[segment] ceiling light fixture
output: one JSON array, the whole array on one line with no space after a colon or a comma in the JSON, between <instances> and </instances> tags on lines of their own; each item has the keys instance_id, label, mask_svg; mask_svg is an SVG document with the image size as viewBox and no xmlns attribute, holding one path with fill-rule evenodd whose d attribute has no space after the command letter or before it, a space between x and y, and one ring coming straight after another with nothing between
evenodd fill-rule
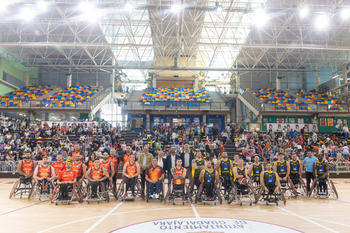
<instances>
[{"instance_id":1,"label":"ceiling light fixture","mask_svg":"<svg viewBox=\"0 0 350 233\"><path fill-rule=\"evenodd\" d=\"M43 1L39 1L36 6L40 11L46 11L48 7L48 6L47 2Z\"/></svg>"},{"instance_id":2,"label":"ceiling light fixture","mask_svg":"<svg viewBox=\"0 0 350 233\"><path fill-rule=\"evenodd\" d=\"M124 8L124 10L130 13L133 11L133 5L131 4L126 4Z\"/></svg>"},{"instance_id":3,"label":"ceiling light fixture","mask_svg":"<svg viewBox=\"0 0 350 233\"><path fill-rule=\"evenodd\" d=\"M268 20L268 15L265 13L263 8L259 7L256 11L254 17L254 24L260 27L264 26Z\"/></svg>"},{"instance_id":4,"label":"ceiling light fixture","mask_svg":"<svg viewBox=\"0 0 350 233\"><path fill-rule=\"evenodd\" d=\"M82 15L82 20L88 21L92 23L94 23L98 21L102 15L102 11L101 10L96 8L94 5L86 3L87 2L82 2L79 6L80 10L83 14Z\"/></svg>"},{"instance_id":5,"label":"ceiling light fixture","mask_svg":"<svg viewBox=\"0 0 350 233\"><path fill-rule=\"evenodd\" d=\"M341 12L341 17L344 21L345 20L349 19L350 13L350 9L348 8L344 8Z\"/></svg>"},{"instance_id":6,"label":"ceiling light fixture","mask_svg":"<svg viewBox=\"0 0 350 233\"><path fill-rule=\"evenodd\" d=\"M172 12L174 13L178 13L180 11L181 7L179 6L180 5L174 4L171 9Z\"/></svg>"},{"instance_id":7,"label":"ceiling light fixture","mask_svg":"<svg viewBox=\"0 0 350 233\"><path fill-rule=\"evenodd\" d=\"M34 10L29 7L26 7L22 8L20 15L21 18L25 21L32 21L34 19L35 15Z\"/></svg>"},{"instance_id":8,"label":"ceiling light fixture","mask_svg":"<svg viewBox=\"0 0 350 233\"><path fill-rule=\"evenodd\" d=\"M303 7L300 11L300 13L299 13L302 18L303 18L307 17L309 13L309 9L307 7Z\"/></svg>"},{"instance_id":9,"label":"ceiling light fixture","mask_svg":"<svg viewBox=\"0 0 350 233\"><path fill-rule=\"evenodd\" d=\"M319 14L321 15L317 16L315 20L316 26L318 29L322 30L326 29L329 25L329 18L327 14Z\"/></svg>"},{"instance_id":10,"label":"ceiling light fixture","mask_svg":"<svg viewBox=\"0 0 350 233\"><path fill-rule=\"evenodd\" d=\"M223 9L222 6L223 5L220 5L217 1L216 4L216 9L217 13L221 13Z\"/></svg>"}]
</instances>

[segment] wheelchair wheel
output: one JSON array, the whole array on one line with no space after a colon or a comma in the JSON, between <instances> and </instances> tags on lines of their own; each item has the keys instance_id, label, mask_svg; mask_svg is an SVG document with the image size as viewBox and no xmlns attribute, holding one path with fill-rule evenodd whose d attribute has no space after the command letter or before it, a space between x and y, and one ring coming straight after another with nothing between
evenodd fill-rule
<instances>
[{"instance_id":1,"label":"wheelchair wheel","mask_svg":"<svg viewBox=\"0 0 350 233\"><path fill-rule=\"evenodd\" d=\"M18 188L20 183L20 179L18 179L14 184L10 193L9 198L10 200L12 197L15 193Z\"/></svg>"},{"instance_id":2,"label":"wheelchair wheel","mask_svg":"<svg viewBox=\"0 0 350 233\"><path fill-rule=\"evenodd\" d=\"M83 201L85 194L86 193L89 186L90 186L89 183L91 182L88 182L83 191L81 195L80 200Z\"/></svg>"},{"instance_id":3,"label":"wheelchair wheel","mask_svg":"<svg viewBox=\"0 0 350 233\"><path fill-rule=\"evenodd\" d=\"M124 181L122 180L117 190L116 196L117 194L117 200L122 200L122 196L124 191L123 184L124 186Z\"/></svg>"},{"instance_id":4,"label":"wheelchair wheel","mask_svg":"<svg viewBox=\"0 0 350 233\"><path fill-rule=\"evenodd\" d=\"M300 195L304 196L308 196L308 191L307 193L306 185L303 179L300 179L299 182L299 186L302 192L302 194Z\"/></svg>"},{"instance_id":5,"label":"wheelchair wheel","mask_svg":"<svg viewBox=\"0 0 350 233\"><path fill-rule=\"evenodd\" d=\"M148 196L150 196L149 189L149 184L147 181L146 190L146 197L145 195L146 202L149 202L150 197Z\"/></svg>"},{"instance_id":6,"label":"wheelchair wheel","mask_svg":"<svg viewBox=\"0 0 350 233\"><path fill-rule=\"evenodd\" d=\"M161 184L161 189L160 202L163 202L164 200L164 195L165 191L164 187L164 183Z\"/></svg>"},{"instance_id":7,"label":"wheelchair wheel","mask_svg":"<svg viewBox=\"0 0 350 233\"><path fill-rule=\"evenodd\" d=\"M53 203L53 201L57 200L57 198L59 194L59 185L60 187L59 183L55 188L53 192L51 197L50 202Z\"/></svg>"},{"instance_id":8,"label":"wheelchair wheel","mask_svg":"<svg viewBox=\"0 0 350 233\"><path fill-rule=\"evenodd\" d=\"M257 204L263 194L264 191L263 188L261 188L259 194L258 198L256 199L256 203L254 204Z\"/></svg>"},{"instance_id":9,"label":"wheelchair wheel","mask_svg":"<svg viewBox=\"0 0 350 233\"><path fill-rule=\"evenodd\" d=\"M72 188L73 193L77 201L77 202L81 203L82 200L80 199L79 194L77 190L75 183Z\"/></svg>"},{"instance_id":10,"label":"wheelchair wheel","mask_svg":"<svg viewBox=\"0 0 350 233\"><path fill-rule=\"evenodd\" d=\"M237 189L236 185L233 185L228 195L227 201L229 205L230 204L235 200L237 193Z\"/></svg>"},{"instance_id":11,"label":"wheelchair wheel","mask_svg":"<svg viewBox=\"0 0 350 233\"><path fill-rule=\"evenodd\" d=\"M186 195L185 193L186 196L187 194L188 199L191 205L192 203L192 198L186 185L184 185Z\"/></svg>"},{"instance_id":12,"label":"wheelchair wheel","mask_svg":"<svg viewBox=\"0 0 350 233\"><path fill-rule=\"evenodd\" d=\"M171 189L171 184L168 188L168 190L166 196L164 200L164 203L165 205L168 200L170 195Z\"/></svg>"},{"instance_id":13,"label":"wheelchair wheel","mask_svg":"<svg viewBox=\"0 0 350 233\"><path fill-rule=\"evenodd\" d=\"M111 187L109 187L112 193L116 200L118 200L116 191L115 190L117 189L115 189L113 184L111 180L109 180L109 186Z\"/></svg>"},{"instance_id":14,"label":"wheelchair wheel","mask_svg":"<svg viewBox=\"0 0 350 233\"><path fill-rule=\"evenodd\" d=\"M193 178L188 185L188 187L187 187L191 196L193 195L194 183L194 178Z\"/></svg>"},{"instance_id":15,"label":"wheelchair wheel","mask_svg":"<svg viewBox=\"0 0 350 233\"><path fill-rule=\"evenodd\" d=\"M250 191L253 195L254 199L254 203L257 203L258 201L256 194L253 188L249 185L248 186L248 187Z\"/></svg>"},{"instance_id":16,"label":"wheelchair wheel","mask_svg":"<svg viewBox=\"0 0 350 233\"><path fill-rule=\"evenodd\" d=\"M39 187L38 185L38 181L35 180L34 183L31 188L30 192L28 196L28 200L30 200L34 195L34 193L40 193Z\"/></svg>"},{"instance_id":17,"label":"wheelchair wheel","mask_svg":"<svg viewBox=\"0 0 350 233\"><path fill-rule=\"evenodd\" d=\"M138 179L136 184L141 197L143 200L145 199L143 191L140 184L139 180Z\"/></svg>"},{"instance_id":18,"label":"wheelchair wheel","mask_svg":"<svg viewBox=\"0 0 350 233\"><path fill-rule=\"evenodd\" d=\"M288 178L288 183L290 187L292 193L295 197L296 198L297 198L297 194L293 183L291 180L291 179Z\"/></svg>"},{"instance_id":19,"label":"wheelchair wheel","mask_svg":"<svg viewBox=\"0 0 350 233\"><path fill-rule=\"evenodd\" d=\"M333 192L337 199L339 198L338 195L338 194L334 185L333 181L331 180L329 180L329 182L331 186Z\"/></svg>"},{"instance_id":20,"label":"wheelchair wheel","mask_svg":"<svg viewBox=\"0 0 350 233\"><path fill-rule=\"evenodd\" d=\"M216 188L218 187L214 185L214 188L217 194L218 199L220 204L222 204L222 199L221 194L218 188Z\"/></svg>"},{"instance_id":21,"label":"wheelchair wheel","mask_svg":"<svg viewBox=\"0 0 350 233\"><path fill-rule=\"evenodd\" d=\"M109 202L109 196L103 183L103 182L100 181L100 183L104 197L105 197L106 202Z\"/></svg>"},{"instance_id":22,"label":"wheelchair wheel","mask_svg":"<svg viewBox=\"0 0 350 233\"><path fill-rule=\"evenodd\" d=\"M201 184L199 189L197 193L196 199L195 200L196 205L199 200L200 197L201 199L201 195L203 190L203 184Z\"/></svg>"},{"instance_id":23,"label":"wheelchair wheel","mask_svg":"<svg viewBox=\"0 0 350 233\"><path fill-rule=\"evenodd\" d=\"M284 195L281 189L282 188L279 188L280 196L280 200L283 201L284 205L286 205L286 200Z\"/></svg>"},{"instance_id":24,"label":"wheelchair wheel","mask_svg":"<svg viewBox=\"0 0 350 233\"><path fill-rule=\"evenodd\" d=\"M316 180L315 178L310 189L309 194L309 196L310 198L314 190L316 182Z\"/></svg>"}]
</instances>

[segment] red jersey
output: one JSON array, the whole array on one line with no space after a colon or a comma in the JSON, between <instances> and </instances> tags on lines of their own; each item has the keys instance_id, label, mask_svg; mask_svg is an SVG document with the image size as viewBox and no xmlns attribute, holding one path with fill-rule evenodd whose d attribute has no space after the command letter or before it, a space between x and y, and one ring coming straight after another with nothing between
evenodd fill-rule
<instances>
[{"instance_id":1,"label":"red jersey","mask_svg":"<svg viewBox=\"0 0 350 233\"><path fill-rule=\"evenodd\" d=\"M125 164L129 162L130 160L131 153L130 155L125 154L123 157L123 163Z\"/></svg>"},{"instance_id":2,"label":"red jersey","mask_svg":"<svg viewBox=\"0 0 350 233\"><path fill-rule=\"evenodd\" d=\"M57 161L51 164L53 165L50 165L54 168L55 174L57 177L59 173L66 168L66 166L65 162L61 161L62 162L57 162Z\"/></svg>"},{"instance_id":3,"label":"red jersey","mask_svg":"<svg viewBox=\"0 0 350 233\"><path fill-rule=\"evenodd\" d=\"M73 151L72 150L71 155L73 158L77 155L81 155L81 151ZM83 158L82 159L81 157L80 162L83 162Z\"/></svg>"},{"instance_id":4,"label":"red jersey","mask_svg":"<svg viewBox=\"0 0 350 233\"><path fill-rule=\"evenodd\" d=\"M29 175L33 172L34 168L34 163L32 159L31 158L30 162L26 162L25 158L23 161L22 159L21 171L27 175Z\"/></svg>"},{"instance_id":5,"label":"red jersey","mask_svg":"<svg viewBox=\"0 0 350 233\"><path fill-rule=\"evenodd\" d=\"M93 168L91 168L90 176L92 180L96 180L104 178L103 177L103 172L102 167L100 167L96 170L93 166Z\"/></svg>"},{"instance_id":6,"label":"red jersey","mask_svg":"<svg viewBox=\"0 0 350 233\"><path fill-rule=\"evenodd\" d=\"M77 173L75 171L71 170L70 171L62 170L58 175L58 179L63 182L70 182L75 180L73 179L77 177Z\"/></svg>"},{"instance_id":7,"label":"red jersey","mask_svg":"<svg viewBox=\"0 0 350 233\"><path fill-rule=\"evenodd\" d=\"M38 177L43 178L47 178L51 177L51 166L49 165L48 164L45 168L43 165L39 165L38 170Z\"/></svg>"},{"instance_id":8,"label":"red jersey","mask_svg":"<svg viewBox=\"0 0 350 233\"><path fill-rule=\"evenodd\" d=\"M100 166L104 168L105 168L109 175L110 173L111 175L111 162L109 161L105 162L101 161L103 162L100 162Z\"/></svg>"},{"instance_id":9,"label":"red jersey","mask_svg":"<svg viewBox=\"0 0 350 233\"><path fill-rule=\"evenodd\" d=\"M115 156L113 157L109 157L108 160L112 163L113 163L115 173L117 173L118 159L119 158Z\"/></svg>"},{"instance_id":10,"label":"red jersey","mask_svg":"<svg viewBox=\"0 0 350 233\"><path fill-rule=\"evenodd\" d=\"M78 177L82 176L82 162L76 163L77 162L73 162L72 165L72 170L76 172Z\"/></svg>"},{"instance_id":11,"label":"red jersey","mask_svg":"<svg viewBox=\"0 0 350 233\"><path fill-rule=\"evenodd\" d=\"M173 183L178 185L180 184L184 184L184 179L177 179L173 178ZM175 166L174 171L176 175L182 175L183 173L183 169L184 169L182 166L180 170L176 169L178 168L176 167Z\"/></svg>"},{"instance_id":12,"label":"red jersey","mask_svg":"<svg viewBox=\"0 0 350 233\"><path fill-rule=\"evenodd\" d=\"M90 160L89 159L87 166L89 170L91 167L94 167L94 161Z\"/></svg>"},{"instance_id":13,"label":"red jersey","mask_svg":"<svg viewBox=\"0 0 350 233\"><path fill-rule=\"evenodd\" d=\"M136 174L137 174L137 169L136 162L133 162L135 163L131 165L129 162L126 167L126 171L127 175L132 176Z\"/></svg>"}]
</instances>

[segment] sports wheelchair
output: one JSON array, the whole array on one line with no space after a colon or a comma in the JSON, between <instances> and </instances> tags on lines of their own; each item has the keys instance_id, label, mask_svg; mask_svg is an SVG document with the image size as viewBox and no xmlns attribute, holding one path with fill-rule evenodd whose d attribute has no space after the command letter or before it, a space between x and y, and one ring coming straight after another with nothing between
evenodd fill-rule
<instances>
[{"instance_id":1,"label":"sports wheelchair","mask_svg":"<svg viewBox=\"0 0 350 233\"><path fill-rule=\"evenodd\" d=\"M222 176L219 177L219 181L218 190L220 191L220 195L222 196L224 200L228 200L229 196L229 194L231 191L235 186L234 181L233 183L233 178L230 176L226 176L226 178Z\"/></svg>"},{"instance_id":2,"label":"sports wheelchair","mask_svg":"<svg viewBox=\"0 0 350 233\"><path fill-rule=\"evenodd\" d=\"M65 199L64 200L62 196L61 198L60 189L61 188L60 184L58 184L53 191L51 198L51 203L55 203L55 205L62 204L66 204L70 205L71 202L76 201L79 203L81 202L80 196L78 191L77 184L72 184L68 185L67 190L68 188L68 197Z\"/></svg>"},{"instance_id":3,"label":"sports wheelchair","mask_svg":"<svg viewBox=\"0 0 350 233\"><path fill-rule=\"evenodd\" d=\"M233 187L230 191L229 195L228 196L228 204L230 204L234 201L237 201L240 205L241 207L243 204L243 202L249 202L250 206L252 206L252 204L257 202L257 197L255 192L253 188L250 186L245 178L241 178ZM242 199L244 198L248 198L248 201L243 201Z\"/></svg>"},{"instance_id":4,"label":"sports wheelchair","mask_svg":"<svg viewBox=\"0 0 350 233\"><path fill-rule=\"evenodd\" d=\"M274 194L270 194L265 192L265 191L262 187L259 194L259 195L257 199L257 203L260 202L264 202L267 204L265 205L273 204L271 203L278 205L279 202L283 202L284 205L286 205L286 200L284 195L283 192L279 186L279 188L277 192L274 192L275 187L268 187L268 189L272 191L270 192Z\"/></svg>"},{"instance_id":5,"label":"sports wheelchair","mask_svg":"<svg viewBox=\"0 0 350 233\"><path fill-rule=\"evenodd\" d=\"M250 177L249 186L253 189L256 196L258 196L261 190L260 177L252 176L251 179Z\"/></svg>"},{"instance_id":6,"label":"sports wheelchair","mask_svg":"<svg viewBox=\"0 0 350 233\"><path fill-rule=\"evenodd\" d=\"M109 202L109 195L104 183L102 182L104 181L97 181L93 182L89 181L85 187L83 191L80 200L81 198L81 202L86 201L89 205L91 201L92 202L96 202L99 204L100 201L104 201ZM93 188L96 188L96 196L93 196Z\"/></svg>"},{"instance_id":7,"label":"sports wheelchair","mask_svg":"<svg viewBox=\"0 0 350 233\"><path fill-rule=\"evenodd\" d=\"M306 185L303 179L299 177L295 177L291 176L290 179L291 183L289 184L292 185L295 191L296 195L306 197L304 196L308 196L308 192L306 188ZM295 188L295 185L297 185L297 188Z\"/></svg>"},{"instance_id":8,"label":"sports wheelchair","mask_svg":"<svg viewBox=\"0 0 350 233\"><path fill-rule=\"evenodd\" d=\"M50 198L55 187L54 181L47 181L48 183L48 193L44 194L43 191L42 182L35 180L34 179L34 183L31 190L29 195L28 196L28 200L32 199L33 198L38 198L39 200L40 201L46 198L46 199L50 199Z\"/></svg>"},{"instance_id":9,"label":"sports wheelchair","mask_svg":"<svg viewBox=\"0 0 350 233\"><path fill-rule=\"evenodd\" d=\"M294 186L292 181L288 177L287 181L280 180L280 188L284 194L284 196L287 196L289 200L292 196L293 197L297 198L297 193Z\"/></svg>"},{"instance_id":10,"label":"sports wheelchair","mask_svg":"<svg viewBox=\"0 0 350 233\"><path fill-rule=\"evenodd\" d=\"M22 176L15 182L10 193L9 197L11 200L11 198L19 195L20 197L21 199L22 197L23 196L29 196L34 185L34 180L32 177L30 178L25 179L24 176Z\"/></svg>"},{"instance_id":11,"label":"sports wheelchair","mask_svg":"<svg viewBox=\"0 0 350 233\"><path fill-rule=\"evenodd\" d=\"M116 185L117 184L113 184L112 179L111 181L108 177L108 181L103 182L105 187L105 192L106 190L107 195L109 195L109 200L112 196L113 197L117 200L118 200L116 190L117 192Z\"/></svg>"},{"instance_id":12,"label":"sports wheelchair","mask_svg":"<svg viewBox=\"0 0 350 233\"><path fill-rule=\"evenodd\" d=\"M207 199L207 191L204 185L202 184L201 184L197 194L196 196L195 203L200 202L201 202L205 205L208 204L212 204L216 205L216 204L218 201L221 205L222 203L222 199L221 194L219 190L215 184L213 186L213 194L214 194L212 199L208 200Z\"/></svg>"},{"instance_id":13,"label":"sports wheelchair","mask_svg":"<svg viewBox=\"0 0 350 233\"><path fill-rule=\"evenodd\" d=\"M334 198L338 199L338 193L334 185L333 181L328 178L316 178L313 182L309 193L309 197L328 198ZM320 193L320 184L323 182L325 182L327 186L326 193L327 194L323 195Z\"/></svg>"},{"instance_id":14,"label":"sports wheelchair","mask_svg":"<svg viewBox=\"0 0 350 233\"><path fill-rule=\"evenodd\" d=\"M125 197L126 187L125 181L123 179L121 182L119 186L116 194L117 196L117 200L122 201L134 201L135 198L140 198L144 200L145 199L142 188L141 187L141 180L139 179L137 179L137 181L135 185L134 194L134 196L133 197L127 196L129 197Z\"/></svg>"},{"instance_id":15,"label":"sports wheelchair","mask_svg":"<svg viewBox=\"0 0 350 233\"><path fill-rule=\"evenodd\" d=\"M150 182L146 182L146 202L149 202L149 200L160 200L158 201L163 202L164 198L164 183L162 180L160 185L159 192L159 199L155 199L150 196L149 183Z\"/></svg>"},{"instance_id":16,"label":"sports wheelchair","mask_svg":"<svg viewBox=\"0 0 350 233\"><path fill-rule=\"evenodd\" d=\"M196 184L195 186L195 179L193 176L193 178L188 185L187 188L189 190L189 194L192 196L195 195L196 197L198 189L201 183L199 180L198 183L199 181L198 185L199 183L198 188ZM199 178L198 176L197 178Z\"/></svg>"},{"instance_id":17,"label":"sports wheelchair","mask_svg":"<svg viewBox=\"0 0 350 233\"><path fill-rule=\"evenodd\" d=\"M175 199L177 198L181 198L183 206L187 200L191 205L192 203L192 198L187 187L185 183L184 182L183 186L178 186L183 188L178 189L174 188L174 185L172 180L171 183L168 187L168 190L166 196L164 200L164 204L169 203L173 203L174 206L175 204Z\"/></svg>"}]
</instances>

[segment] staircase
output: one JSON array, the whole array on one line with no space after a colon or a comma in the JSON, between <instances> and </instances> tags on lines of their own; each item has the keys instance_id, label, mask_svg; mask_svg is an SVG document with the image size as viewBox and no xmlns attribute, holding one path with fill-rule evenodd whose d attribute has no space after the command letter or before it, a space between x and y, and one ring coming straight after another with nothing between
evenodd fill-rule
<instances>
[{"instance_id":1,"label":"staircase","mask_svg":"<svg viewBox=\"0 0 350 233\"><path fill-rule=\"evenodd\" d=\"M132 142L135 138L135 140L139 138L139 132L137 131L127 131L125 135L124 136L124 140L127 146L131 146L132 144Z\"/></svg>"},{"instance_id":2,"label":"staircase","mask_svg":"<svg viewBox=\"0 0 350 233\"><path fill-rule=\"evenodd\" d=\"M233 160L235 155L241 153L239 152L238 152L235 146L232 141L228 139L225 146L224 145L225 150L227 153L229 159Z\"/></svg>"},{"instance_id":3,"label":"staircase","mask_svg":"<svg viewBox=\"0 0 350 233\"><path fill-rule=\"evenodd\" d=\"M261 111L261 104L262 104L260 100L249 91L246 91L239 87L238 89L239 91L238 98L254 113L257 117L259 114L260 109Z\"/></svg>"},{"instance_id":4,"label":"staircase","mask_svg":"<svg viewBox=\"0 0 350 233\"><path fill-rule=\"evenodd\" d=\"M62 88L56 87L55 87L51 89L53 90L47 93L48 94L43 95L36 99L31 101L29 101L25 104L21 106L24 108L30 108L31 105L37 102L40 102L45 99L51 95L53 95Z\"/></svg>"}]
</instances>

